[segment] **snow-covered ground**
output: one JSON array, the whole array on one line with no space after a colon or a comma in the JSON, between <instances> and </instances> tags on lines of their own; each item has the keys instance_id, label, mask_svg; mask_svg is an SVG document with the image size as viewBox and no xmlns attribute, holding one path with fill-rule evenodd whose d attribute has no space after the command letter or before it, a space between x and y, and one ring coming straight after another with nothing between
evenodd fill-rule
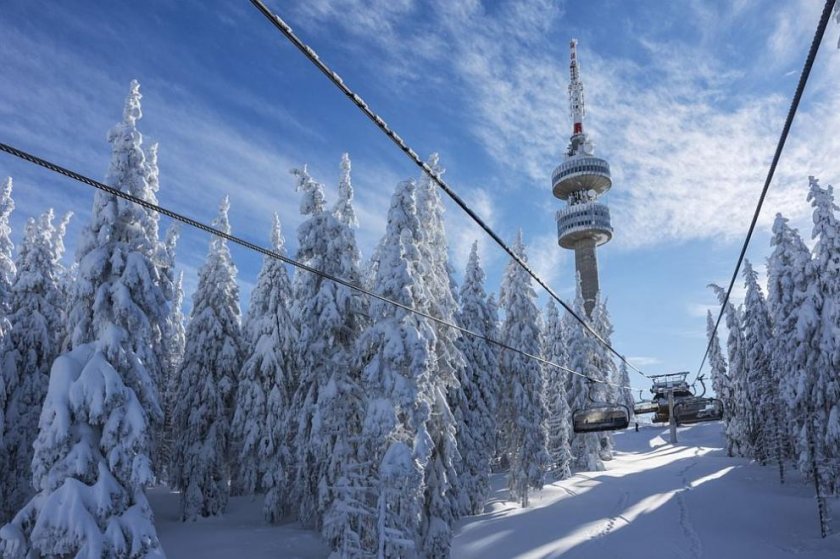
<instances>
[{"instance_id":1,"label":"snow-covered ground","mask_svg":"<svg viewBox=\"0 0 840 559\"><path fill-rule=\"evenodd\" d=\"M840 558L840 534L823 540L819 537L813 489L790 471L788 484L779 485L777 469L726 457L722 449L721 425L716 423L679 429L680 445L668 445L666 428L644 427L637 433L631 430L615 435L617 454L605 472L578 474L571 479L547 485L543 492L532 497L532 506L524 510L504 500L504 477L493 479L498 489L485 514L460 521L451 556L457 559L546 559L551 557L629 559L711 558L722 559ZM260 503L238 498L233 499L224 518L183 523L178 520L177 495L156 492L150 495L160 538L169 559L200 557L210 559L227 557L324 558L328 554L315 533L301 529L294 523L271 527L261 522ZM840 521L834 521L834 532L840 532ZM840 503L833 502L833 508L840 511Z\"/></svg>"},{"instance_id":2,"label":"snow-covered ground","mask_svg":"<svg viewBox=\"0 0 840 559\"><path fill-rule=\"evenodd\" d=\"M328 547L322 543L318 534L314 531L302 529L296 521L278 525L270 525L263 521L261 500L252 501L248 498L238 497L231 498L225 516L182 523L179 516L179 495L158 489L150 491L149 498L154 511L157 533L168 559L282 559L303 559L326 558L329 553Z\"/></svg>"},{"instance_id":3,"label":"snow-covered ground","mask_svg":"<svg viewBox=\"0 0 840 559\"><path fill-rule=\"evenodd\" d=\"M667 429L648 427L615 435L617 454L605 472L579 474L570 479L550 485L532 500L533 507L524 510L501 500L505 493L501 488L485 514L463 520L454 543L454 558L594 558L627 559L714 558L718 559L833 558L840 556L840 535L820 540L812 487L803 484L795 473L787 485L779 486L777 469L726 457L719 422L680 429L678 446L667 444ZM835 522L835 531L840 530L840 523Z\"/></svg>"}]
</instances>

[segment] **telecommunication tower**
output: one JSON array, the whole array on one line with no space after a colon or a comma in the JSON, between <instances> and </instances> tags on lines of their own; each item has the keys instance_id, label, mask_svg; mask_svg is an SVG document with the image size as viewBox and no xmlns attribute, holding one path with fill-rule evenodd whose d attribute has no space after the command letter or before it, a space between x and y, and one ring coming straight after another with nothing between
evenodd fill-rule
<instances>
[{"instance_id":1,"label":"telecommunication tower","mask_svg":"<svg viewBox=\"0 0 840 559\"><path fill-rule=\"evenodd\" d=\"M573 122L573 130L564 160L552 173L551 182L554 196L567 202L568 206L557 212L558 242L562 248L574 250L576 271L580 279L586 314L591 316L599 289L599 283L596 247L609 241L613 234L608 207L598 201L599 196L611 188L610 168L607 161L594 156L594 146L584 131L583 124L585 113L583 85L577 55L577 39L570 41L570 82L568 88L571 118Z\"/></svg>"}]
</instances>

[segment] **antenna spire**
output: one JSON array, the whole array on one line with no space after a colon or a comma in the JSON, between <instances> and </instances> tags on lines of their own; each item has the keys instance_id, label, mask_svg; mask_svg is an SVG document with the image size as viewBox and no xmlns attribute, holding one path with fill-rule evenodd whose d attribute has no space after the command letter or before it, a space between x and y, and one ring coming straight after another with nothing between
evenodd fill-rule
<instances>
[{"instance_id":1,"label":"antenna spire","mask_svg":"<svg viewBox=\"0 0 840 559\"><path fill-rule=\"evenodd\" d=\"M580 77L579 65L577 55L577 39L572 39L570 43L570 82L568 88L570 111L570 115L573 121L573 135L583 134L583 119L585 115L583 84Z\"/></svg>"}]
</instances>

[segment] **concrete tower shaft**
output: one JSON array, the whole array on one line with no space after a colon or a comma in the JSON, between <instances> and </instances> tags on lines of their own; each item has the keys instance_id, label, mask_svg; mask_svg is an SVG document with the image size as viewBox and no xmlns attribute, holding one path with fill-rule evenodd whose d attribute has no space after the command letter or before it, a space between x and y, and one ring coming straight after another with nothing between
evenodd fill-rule
<instances>
[{"instance_id":1,"label":"concrete tower shaft","mask_svg":"<svg viewBox=\"0 0 840 559\"><path fill-rule=\"evenodd\" d=\"M594 148L584 130L583 123L585 115L584 93L577 53L577 40L570 41L570 82L568 87L570 110L573 127L569 145L563 162L554 169L551 178L553 196L567 202L568 206L557 213L558 243L562 248L574 250L576 271L581 283L581 289L586 313L590 317L599 291L599 283L596 247L611 240L613 232L611 222L609 208L598 201L598 197L609 190L612 186L609 162L594 156Z\"/></svg>"},{"instance_id":2,"label":"concrete tower shaft","mask_svg":"<svg viewBox=\"0 0 840 559\"><path fill-rule=\"evenodd\" d=\"M575 266L577 274L580 279L582 296L584 301L584 308L587 316L591 317L599 290L599 281L598 266L596 254L596 241L591 238L582 238L573 246L575 257Z\"/></svg>"}]
</instances>

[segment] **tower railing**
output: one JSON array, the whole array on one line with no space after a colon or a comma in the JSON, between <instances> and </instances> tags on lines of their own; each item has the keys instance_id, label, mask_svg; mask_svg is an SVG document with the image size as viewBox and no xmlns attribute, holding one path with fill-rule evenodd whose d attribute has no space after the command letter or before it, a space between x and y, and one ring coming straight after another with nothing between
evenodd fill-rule
<instances>
[{"instance_id":1,"label":"tower railing","mask_svg":"<svg viewBox=\"0 0 840 559\"><path fill-rule=\"evenodd\" d=\"M560 178L567 178L579 174L598 174L610 176L610 167L608 162L602 159L595 157L586 156L584 157L573 157L565 161L555 168L552 174L552 184L556 184Z\"/></svg>"},{"instance_id":2,"label":"tower railing","mask_svg":"<svg viewBox=\"0 0 840 559\"><path fill-rule=\"evenodd\" d=\"M563 237L572 233L594 230L612 233L611 219L609 208L605 205L594 201L584 203L571 205L558 211L556 217L559 237Z\"/></svg>"}]
</instances>

